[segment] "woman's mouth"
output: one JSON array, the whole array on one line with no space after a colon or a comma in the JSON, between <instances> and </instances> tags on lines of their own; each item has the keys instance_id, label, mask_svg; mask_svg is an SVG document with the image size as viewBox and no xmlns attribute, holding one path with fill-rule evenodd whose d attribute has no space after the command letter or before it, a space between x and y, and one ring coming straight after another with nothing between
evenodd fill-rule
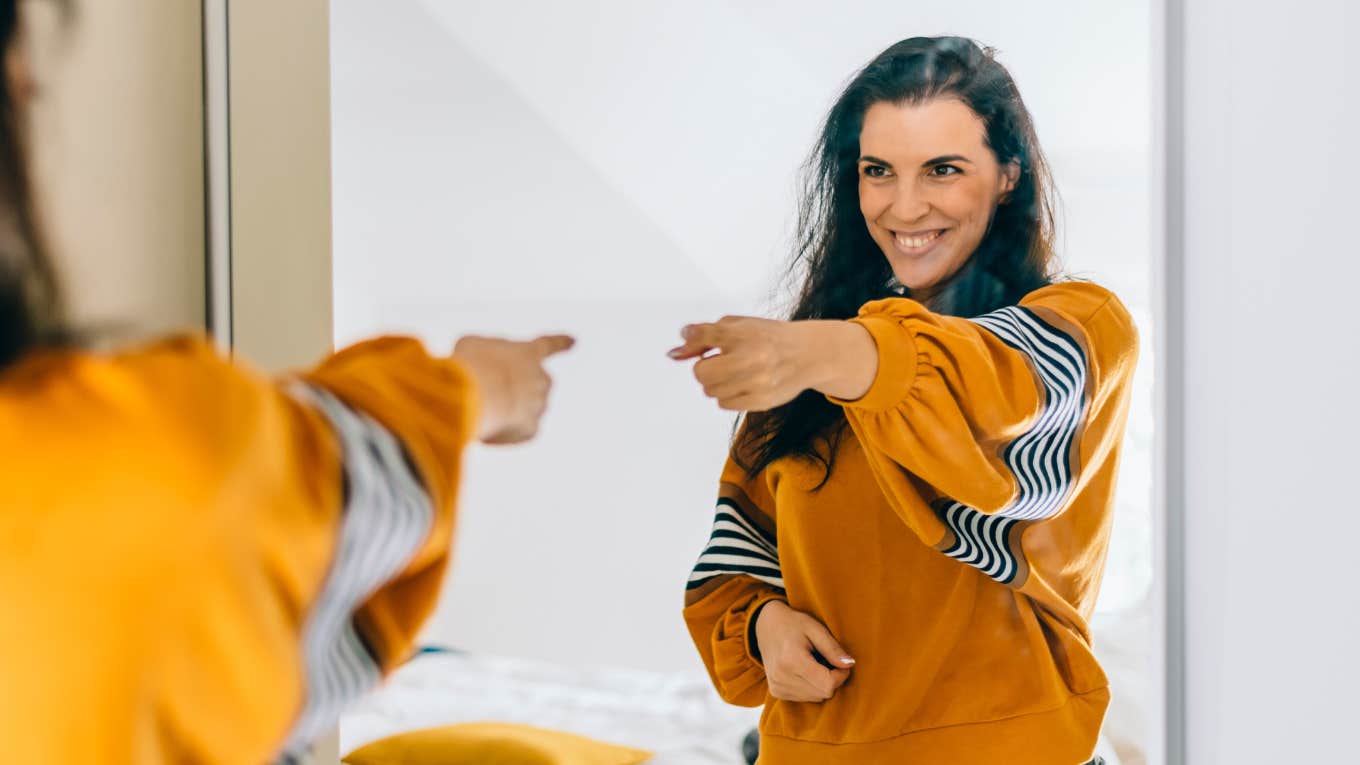
<instances>
[{"instance_id":1,"label":"woman's mouth","mask_svg":"<svg viewBox=\"0 0 1360 765\"><path fill-rule=\"evenodd\" d=\"M894 245L898 252L904 255L915 257L921 256L934 249L949 229L934 229L930 230L908 232L892 231Z\"/></svg>"}]
</instances>

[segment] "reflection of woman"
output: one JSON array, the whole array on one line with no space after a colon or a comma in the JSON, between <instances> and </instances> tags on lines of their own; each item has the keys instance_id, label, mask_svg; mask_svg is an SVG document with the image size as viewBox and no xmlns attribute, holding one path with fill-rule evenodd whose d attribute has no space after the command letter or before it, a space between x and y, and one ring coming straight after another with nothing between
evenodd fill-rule
<instances>
[{"instance_id":1,"label":"reflection of woman","mask_svg":"<svg viewBox=\"0 0 1360 765\"><path fill-rule=\"evenodd\" d=\"M0 0L0 39L5 69L0 79L0 466L0 735L8 760L26 763L264 763L334 725L341 705L407 656L416 630L433 607L448 554L461 451L468 440L519 441L533 436L549 388L541 360L570 343L563 337L520 343L477 338L461 341L452 358L432 358L413 339L385 338L346 349L284 387L221 360L204 341L187 337L116 355L81 352L64 335L56 283L34 224L19 131L30 92L14 0Z\"/></svg>"},{"instance_id":2,"label":"reflection of woman","mask_svg":"<svg viewBox=\"0 0 1360 765\"><path fill-rule=\"evenodd\" d=\"M1108 699L1107 680L1092 654L1088 622L1099 587L1109 533L1115 476L1137 340L1129 315L1113 294L1091 283L1054 282L1049 177L1029 115L1008 73L987 50L961 38L912 38L888 48L853 79L830 112L816 154L803 218L806 277L791 322L736 317L688 327L674 358L699 358L694 374L723 408L748 411L723 474L713 534L689 580L685 618L719 693L734 704L763 705L762 761L836 763L983 763L1074 765L1090 760Z\"/></svg>"}]
</instances>

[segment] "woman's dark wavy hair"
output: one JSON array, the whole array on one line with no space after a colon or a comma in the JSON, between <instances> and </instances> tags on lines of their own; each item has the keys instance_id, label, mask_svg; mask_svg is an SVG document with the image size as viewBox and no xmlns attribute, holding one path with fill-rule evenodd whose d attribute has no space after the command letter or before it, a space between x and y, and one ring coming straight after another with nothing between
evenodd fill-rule
<instances>
[{"instance_id":1,"label":"woman's dark wavy hair","mask_svg":"<svg viewBox=\"0 0 1360 765\"><path fill-rule=\"evenodd\" d=\"M827 115L818 143L804 168L804 185L795 255L789 274L803 276L791 320L852 318L865 302L912 292L892 287L889 263L867 230L858 202L859 137L866 112L875 103L918 104L941 98L955 98L968 106L984 123L987 144L1000 164L1017 163L1020 173L1015 187L998 206L979 247L949 283L926 302L933 312L972 317L1018 302L1026 293L1052 282L1055 277L1054 233L1056 204L1049 170L1039 145L1029 113L1008 71L995 59L993 50L961 37L913 37L890 46L854 76ZM798 456L821 464L825 471L818 489L830 477L835 453L846 424L842 410L811 389L771 411L749 413L738 431L733 456L751 476L784 456Z\"/></svg>"},{"instance_id":2,"label":"woman's dark wavy hair","mask_svg":"<svg viewBox=\"0 0 1360 765\"><path fill-rule=\"evenodd\" d=\"M29 174L22 113L6 71L0 71L0 371L29 351L43 347L66 344L70 337L65 324L62 296L55 270L38 226ZM19 33L18 0L0 0L0 60L6 61Z\"/></svg>"}]
</instances>

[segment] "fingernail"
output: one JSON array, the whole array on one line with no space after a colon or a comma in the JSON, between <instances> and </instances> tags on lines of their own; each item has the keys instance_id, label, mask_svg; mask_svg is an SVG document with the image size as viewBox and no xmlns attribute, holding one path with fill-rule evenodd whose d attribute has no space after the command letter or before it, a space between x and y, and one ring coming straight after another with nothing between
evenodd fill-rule
<instances>
[{"instance_id":1,"label":"fingernail","mask_svg":"<svg viewBox=\"0 0 1360 765\"><path fill-rule=\"evenodd\" d=\"M667 352L667 354L670 358L675 359L679 358L682 354L682 348L677 347Z\"/></svg>"},{"instance_id":2,"label":"fingernail","mask_svg":"<svg viewBox=\"0 0 1360 765\"><path fill-rule=\"evenodd\" d=\"M839 660L841 663L848 666L856 663L854 659L848 656L842 656Z\"/></svg>"},{"instance_id":3,"label":"fingernail","mask_svg":"<svg viewBox=\"0 0 1360 765\"><path fill-rule=\"evenodd\" d=\"M693 332L693 325L687 325L682 328L680 333L683 338L688 340Z\"/></svg>"}]
</instances>

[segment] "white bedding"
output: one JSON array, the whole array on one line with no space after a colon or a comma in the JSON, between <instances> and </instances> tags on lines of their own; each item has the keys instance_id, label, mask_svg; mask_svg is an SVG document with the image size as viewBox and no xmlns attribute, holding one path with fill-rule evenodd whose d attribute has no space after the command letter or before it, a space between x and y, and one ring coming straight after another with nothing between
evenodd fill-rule
<instances>
[{"instance_id":1,"label":"white bedding","mask_svg":"<svg viewBox=\"0 0 1360 765\"><path fill-rule=\"evenodd\" d=\"M464 654L424 654L397 671L382 688L365 698L341 718L339 751L346 752L396 732L459 722L488 721L516 722L565 731L656 752L649 765L742 765L741 742L758 720L759 710L729 706L718 697L706 677L617 669L589 670L569 669L531 660ZM1103 740L1098 750L1110 765L1121 765L1111 748Z\"/></svg>"},{"instance_id":2,"label":"white bedding","mask_svg":"<svg viewBox=\"0 0 1360 765\"><path fill-rule=\"evenodd\" d=\"M619 669L587 670L569 669L535 661L482 655L425 654L398 670L382 688L360 702L340 720L341 752L348 752L368 742L400 731L452 723L490 720L516 722L560 730L655 752L651 765L742 765L741 744L747 732L757 724L759 710L733 707L722 702L705 677Z\"/></svg>"}]
</instances>

